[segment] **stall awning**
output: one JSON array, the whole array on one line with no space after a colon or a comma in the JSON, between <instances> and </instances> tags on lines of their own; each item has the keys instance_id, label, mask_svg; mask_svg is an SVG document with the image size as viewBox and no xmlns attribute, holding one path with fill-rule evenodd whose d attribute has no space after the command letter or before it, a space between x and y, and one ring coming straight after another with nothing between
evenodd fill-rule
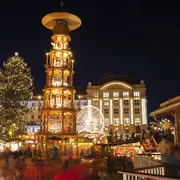
<instances>
[{"instance_id":1,"label":"stall awning","mask_svg":"<svg viewBox=\"0 0 180 180\"><path fill-rule=\"evenodd\" d=\"M161 116L170 114L174 112L180 111L180 96L178 96L174 98L160 104L160 108L159 108L156 110L150 113L150 116L153 117Z\"/></svg>"}]
</instances>

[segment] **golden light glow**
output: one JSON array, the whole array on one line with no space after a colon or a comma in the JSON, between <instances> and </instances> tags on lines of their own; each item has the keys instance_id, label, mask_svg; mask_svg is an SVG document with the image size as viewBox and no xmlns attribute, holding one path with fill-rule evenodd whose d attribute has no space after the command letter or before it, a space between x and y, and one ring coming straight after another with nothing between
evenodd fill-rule
<instances>
[{"instance_id":1,"label":"golden light glow","mask_svg":"<svg viewBox=\"0 0 180 180\"><path fill-rule=\"evenodd\" d=\"M124 82L119 81L115 81L113 82L109 82L102 86L100 90L102 90L108 87L109 86L116 85L120 85L125 88L129 89L133 89L134 88L130 85Z\"/></svg>"}]
</instances>

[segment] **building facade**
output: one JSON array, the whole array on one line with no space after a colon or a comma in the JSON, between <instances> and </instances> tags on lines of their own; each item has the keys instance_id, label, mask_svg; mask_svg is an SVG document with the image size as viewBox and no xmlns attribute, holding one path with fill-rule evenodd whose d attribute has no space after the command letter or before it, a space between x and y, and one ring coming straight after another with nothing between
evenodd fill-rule
<instances>
[{"instance_id":1,"label":"building facade","mask_svg":"<svg viewBox=\"0 0 180 180\"><path fill-rule=\"evenodd\" d=\"M43 107L44 102L43 98L43 94L42 89L34 89L32 100L31 98L28 102L28 106L29 110L24 116L24 120L26 124L27 133L37 133L40 129L41 112L40 111L41 107Z\"/></svg>"},{"instance_id":2,"label":"building facade","mask_svg":"<svg viewBox=\"0 0 180 180\"><path fill-rule=\"evenodd\" d=\"M88 83L87 89L80 87L75 87L76 92L74 104L74 108L76 109L76 112L80 111L83 106L90 105L94 106L101 110L104 116L105 126L105 131L109 131L112 127L115 131L124 132L126 128L131 132L137 132L137 127L141 126L141 130L148 128L147 127L147 110L146 87L143 80L139 83L138 83L129 78L125 78L120 76L116 76L109 78L109 76L105 76L99 79L102 79L92 85L92 83ZM25 115L25 120L27 123L28 132L30 132L39 130L40 119L41 113L38 107L43 107L44 102L43 98L42 89L35 89L33 98L28 102L28 104L31 110L28 114Z\"/></svg>"},{"instance_id":3,"label":"building facade","mask_svg":"<svg viewBox=\"0 0 180 180\"><path fill-rule=\"evenodd\" d=\"M146 92L146 88L143 80L139 83L134 84L134 82L130 80L126 76L126 78L119 76L105 76L107 77L102 77L100 81L94 85L90 82L88 83L87 90L87 97L88 105L95 106L100 109L104 115L105 131L109 131L111 128L115 131L124 132L126 129L129 132L135 132L139 131L139 127L141 127L140 130L147 129L147 107Z\"/></svg>"}]
</instances>

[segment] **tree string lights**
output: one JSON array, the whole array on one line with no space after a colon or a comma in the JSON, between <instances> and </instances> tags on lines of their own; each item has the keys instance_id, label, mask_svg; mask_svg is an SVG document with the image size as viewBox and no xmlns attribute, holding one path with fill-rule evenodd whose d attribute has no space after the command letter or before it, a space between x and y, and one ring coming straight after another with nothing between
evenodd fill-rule
<instances>
[{"instance_id":1,"label":"tree string lights","mask_svg":"<svg viewBox=\"0 0 180 180\"><path fill-rule=\"evenodd\" d=\"M24 113L28 111L28 107L27 102L32 97L33 93L32 94L33 81L31 77L31 70L24 61L21 57L19 57L18 53L15 53L15 55L9 58L7 61L3 62L3 69L0 69L0 106L1 104L0 111L0 118L1 116L0 123L1 130L0 134L3 134L3 137L7 138L11 138L16 135L17 132L21 132L24 131L25 125L23 119L23 117Z\"/></svg>"}]
</instances>

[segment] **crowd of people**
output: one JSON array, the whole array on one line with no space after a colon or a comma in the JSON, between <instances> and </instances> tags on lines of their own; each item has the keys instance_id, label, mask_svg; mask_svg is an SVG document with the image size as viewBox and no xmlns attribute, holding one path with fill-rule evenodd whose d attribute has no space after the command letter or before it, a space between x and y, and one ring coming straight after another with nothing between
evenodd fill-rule
<instances>
[{"instance_id":1,"label":"crowd of people","mask_svg":"<svg viewBox=\"0 0 180 180\"><path fill-rule=\"evenodd\" d=\"M169 140L167 136L164 135L162 138L162 140L158 145L158 151L161 152L161 158L163 165L164 163L165 169L165 175L171 177L180 177L180 147L173 144L173 142Z\"/></svg>"},{"instance_id":2,"label":"crowd of people","mask_svg":"<svg viewBox=\"0 0 180 180\"><path fill-rule=\"evenodd\" d=\"M1 153L1 163L0 174L0 178L3 180L24 180L24 170L26 169L26 165L25 161L23 157L22 151L11 152L7 147L3 153Z\"/></svg>"}]
</instances>

